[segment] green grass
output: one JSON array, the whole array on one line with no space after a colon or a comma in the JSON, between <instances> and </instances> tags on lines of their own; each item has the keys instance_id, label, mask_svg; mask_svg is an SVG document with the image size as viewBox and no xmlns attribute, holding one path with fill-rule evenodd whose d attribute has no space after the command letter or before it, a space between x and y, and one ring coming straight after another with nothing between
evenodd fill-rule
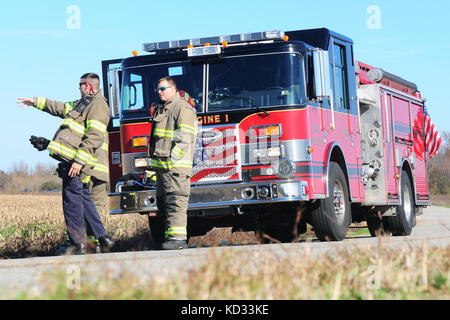
<instances>
[{"instance_id":1,"label":"green grass","mask_svg":"<svg viewBox=\"0 0 450 320\"><path fill-rule=\"evenodd\" d=\"M7 240L12 237L21 237L32 238L45 236L45 235L62 229L62 227L57 226L49 224L45 222L34 222L32 223L28 223L24 225L12 224L6 227L0 228L0 235L3 240Z\"/></svg>"},{"instance_id":2,"label":"green grass","mask_svg":"<svg viewBox=\"0 0 450 320\"><path fill-rule=\"evenodd\" d=\"M353 231L351 228L350 231L349 229L348 236L355 236L366 235L370 235L370 233L367 227L365 228L357 228L357 230Z\"/></svg>"}]
</instances>

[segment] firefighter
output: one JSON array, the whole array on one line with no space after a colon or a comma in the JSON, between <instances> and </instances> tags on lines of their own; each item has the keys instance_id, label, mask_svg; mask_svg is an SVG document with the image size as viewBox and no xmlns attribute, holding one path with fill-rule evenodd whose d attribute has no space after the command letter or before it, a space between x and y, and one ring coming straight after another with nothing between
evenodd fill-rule
<instances>
[{"instance_id":1,"label":"firefighter","mask_svg":"<svg viewBox=\"0 0 450 320\"><path fill-rule=\"evenodd\" d=\"M86 73L81 77L79 85L81 99L71 103L56 102L43 97L27 98L19 98L18 102L26 107L31 106L64 119L51 142L44 138L32 136L30 140L34 146L40 150L48 149L50 156L59 161L58 172L63 181L63 210L69 238L72 248L68 252L75 254L86 254L86 241L85 220L90 227L95 237L104 247L111 248L114 244L107 234L96 208L89 193L89 183L95 168L99 168L98 156L101 151L110 115L109 108L99 88L99 76L94 73Z\"/></svg>"},{"instance_id":2,"label":"firefighter","mask_svg":"<svg viewBox=\"0 0 450 320\"><path fill-rule=\"evenodd\" d=\"M103 143L100 148L96 153L97 162L93 169L90 181L89 182L89 192L93 202L99 214L104 212L107 206L109 175L108 150L109 141L107 132L105 132ZM95 236L89 224L87 222L87 234L88 238L95 246L96 252L100 253L102 248L99 240ZM107 243L106 247L102 246L104 250L110 250L114 243Z\"/></svg>"},{"instance_id":3,"label":"firefighter","mask_svg":"<svg viewBox=\"0 0 450 320\"><path fill-rule=\"evenodd\" d=\"M158 81L158 93L161 103L155 108L152 123L149 151L152 166L156 173L156 196L158 211L163 217L165 228L165 238L160 247L164 250L182 249L187 248L187 209L190 192L190 178L192 170L195 138L197 131L197 119L195 110L186 100L182 99L177 91L176 82L172 77L164 77Z\"/></svg>"},{"instance_id":4,"label":"firefighter","mask_svg":"<svg viewBox=\"0 0 450 320\"><path fill-rule=\"evenodd\" d=\"M96 154L98 161L93 169L91 178L89 182L89 192L93 202L99 214L104 212L106 209L109 177L108 160L108 135L105 133L104 141L101 147L101 150L97 150ZM86 233L89 240L94 248L96 253L101 253L102 249L109 251L113 245L107 238L107 246L101 246L100 241L95 236L88 222L86 221ZM30 140L34 147L40 151L45 150L49 140L45 138L41 137L32 136ZM73 245L67 233L66 238L66 245L58 249L59 254L64 254Z\"/></svg>"}]
</instances>

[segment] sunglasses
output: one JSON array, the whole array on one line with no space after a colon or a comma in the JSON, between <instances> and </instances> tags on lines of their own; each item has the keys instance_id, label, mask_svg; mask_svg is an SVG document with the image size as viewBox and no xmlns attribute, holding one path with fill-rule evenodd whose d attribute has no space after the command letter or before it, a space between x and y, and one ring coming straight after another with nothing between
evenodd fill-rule
<instances>
[{"instance_id":1,"label":"sunglasses","mask_svg":"<svg viewBox=\"0 0 450 320\"><path fill-rule=\"evenodd\" d=\"M156 90L159 91L157 92L162 91L162 92L169 88L172 88L169 86L166 87L162 86L164 87L160 87Z\"/></svg>"},{"instance_id":2,"label":"sunglasses","mask_svg":"<svg viewBox=\"0 0 450 320\"><path fill-rule=\"evenodd\" d=\"M93 89L93 88L91 84L92 83L86 82L80 82L79 85L80 89L83 85L87 85L92 91Z\"/></svg>"}]
</instances>

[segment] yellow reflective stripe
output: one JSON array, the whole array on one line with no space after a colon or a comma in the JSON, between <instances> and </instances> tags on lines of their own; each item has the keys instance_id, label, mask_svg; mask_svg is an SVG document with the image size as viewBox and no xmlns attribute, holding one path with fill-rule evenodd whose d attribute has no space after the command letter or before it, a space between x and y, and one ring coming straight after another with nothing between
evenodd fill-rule
<instances>
[{"instance_id":1,"label":"yellow reflective stripe","mask_svg":"<svg viewBox=\"0 0 450 320\"><path fill-rule=\"evenodd\" d=\"M86 152L80 149L78 149L75 156L76 157L88 163L88 164L95 165L97 161L97 159Z\"/></svg>"},{"instance_id":2,"label":"yellow reflective stripe","mask_svg":"<svg viewBox=\"0 0 450 320\"><path fill-rule=\"evenodd\" d=\"M191 133L195 135L197 135L198 130L195 127L184 124L180 124L179 126L180 130L185 131Z\"/></svg>"},{"instance_id":3,"label":"yellow reflective stripe","mask_svg":"<svg viewBox=\"0 0 450 320\"><path fill-rule=\"evenodd\" d=\"M178 156L182 157L184 155L184 151L179 148L176 146L174 146L174 148L172 150L173 153Z\"/></svg>"},{"instance_id":4,"label":"yellow reflective stripe","mask_svg":"<svg viewBox=\"0 0 450 320\"><path fill-rule=\"evenodd\" d=\"M163 161L156 159L151 159L151 165L154 167L168 169L176 167L181 168L192 168L194 162L186 160L170 161L172 160L167 161Z\"/></svg>"},{"instance_id":5,"label":"yellow reflective stripe","mask_svg":"<svg viewBox=\"0 0 450 320\"><path fill-rule=\"evenodd\" d=\"M107 128L107 126L101 122L96 120L88 120L86 123L86 130L87 130L92 127L98 130L103 133L105 133Z\"/></svg>"},{"instance_id":6,"label":"yellow reflective stripe","mask_svg":"<svg viewBox=\"0 0 450 320\"><path fill-rule=\"evenodd\" d=\"M74 102L66 102L65 105L64 116L66 116L73 108L73 106Z\"/></svg>"},{"instance_id":7,"label":"yellow reflective stripe","mask_svg":"<svg viewBox=\"0 0 450 320\"><path fill-rule=\"evenodd\" d=\"M44 110L43 109L46 103L46 98L42 97L37 97L36 101L36 105L35 107L40 110Z\"/></svg>"},{"instance_id":8,"label":"yellow reflective stripe","mask_svg":"<svg viewBox=\"0 0 450 320\"><path fill-rule=\"evenodd\" d=\"M76 152L75 150L65 146L52 140L49 144L47 149L52 152L57 154L61 154L71 159L73 159L75 156Z\"/></svg>"},{"instance_id":9,"label":"yellow reflective stripe","mask_svg":"<svg viewBox=\"0 0 450 320\"><path fill-rule=\"evenodd\" d=\"M68 126L72 129L78 133L82 135L84 135L85 131L84 126L78 123L77 123L73 120L69 118L67 118L63 120L62 125L64 125Z\"/></svg>"},{"instance_id":10,"label":"yellow reflective stripe","mask_svg":"<svg viewBox=\"0 0 450 320\"><path fill-rule=\"evenodd\" d=\"M85 134L90 127L92 127L104 133L106 132L106 126L100 122L95 120L91 120L87 121L87 126L86 128L82 125L69 118L67 118L63 120L62 125L66 125L68 126L75 131L83 135Z\"/></svg>"},{"instance_id":11,"label":"yellow reflective stripe","mask_svg":"<svg viewBox=\"0 0 450 320\"><path fill-rule=\"evenodd\" d=\"M151 159L151 165L155 167L167 169L170 169L171 165L171 161L163 161L155 159Z\"/></svg>"},{"instance_id":12,"label":"yellow reflective stripe","mask_svg":"<svg viewBox=\"0 0 450 320\"><path fill-rule=\"evenodd\" d=\"M176 235L187 235L187 228L185 227L172 227L165 231L165 235L167 236Z\"/></svg>"},{"instance_id":13,"label":"yellow reflective stripe","mask_svg":"<svg viewBox=\"0 0 450 320\"><path fill-rule=\"evenodd\" d=\"M96 239L94 235L88 235L86 236L88 240L93 242L98 243L99 241L100 240Z\"/></svg>"},{"instance_id":14,"label":"yellow reflective stripe","mask_svg":"<svg viewBox=\"0 0 450 320\"><path fill-rule=\"evenodd\" d=\"M40 105L41 97L37 97L35 101L35 106L36 108L41 110L43 109L40 109Z\"/></svg>"},{"instance_id":15,"label":"yellow reflective stripe","mask_svg":"<svg viewBox=\"0 0 450 320\"><path fill-rule=\"evenodd\" d=\"M106 173L107 173L108 175L109 171L108 167L99 163L98 163L95 165L93 170L94 170Z\"/></svg>"},{"instance_id":16,"label":"yellow reflective stripe","mask_svg":"<svg viewBox=\"0 0 450 320\"><path fill-rule=\"evenodd\" d=\"M102 150L108 151L109 149L109 147L107 143L103 143L101 147Z\"/></svg>"},{"instance_id":17,"label":"yellow reflective stripe","mask_svg":"<svg viewBox=\"0 0 450 320\"><path fill-rule=\"evenodd\" d=\"M163 137L174 137L175 133L175 131L173 130L167 130L159 128L155 128L154 133L156 136Z\"/></svg>"},{"instance_id":18,"label":"yellow reflective stripe","mask_svg":"<svg viewBox=\"0 0 450 320\"><path fill-rule=\"evenodd\" d=\"M171 167L188 168L192 168L193 164L193 162L192 161L184 160L180 160L178 161L174 161L171 165Z\"/></svg>"}]
</instances>

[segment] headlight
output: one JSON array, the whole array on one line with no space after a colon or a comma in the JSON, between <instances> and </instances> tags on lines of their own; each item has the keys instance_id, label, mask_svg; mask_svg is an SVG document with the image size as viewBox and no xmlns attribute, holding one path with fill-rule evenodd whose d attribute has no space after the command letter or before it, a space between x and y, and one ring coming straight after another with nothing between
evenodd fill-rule
<instances>
[{"instance_id":1,"label":"headlight","mask_svg":"<svg viewBox=\"0 0 450 320\"><path fill-rule=\"evenodd\" d=\"M135 158L134 160L134 164L135 168L140 168L149 167L150 165L150 159L148 158Z\"/></svg>"},{"instance_id":2,"label":"headlight","mask_svg":"<svg viewBox=\"0 0 450 320\"><path fill-rule=\"evenodd\" d=\"M288 179L292 177L295 173L296 171L296 167L295 163L291 160L283 158L283 159L278 160L274 165L274 169L277 176L283 179Z\"/></svg>"},{"instance_id":3,"label":"headlight","mask_svg":"<svg viewBox=\"0 0 450 320\"><path fill-rule=\"evenodd\" d=\"M304 195L304 191L299 183L283 183L279 184L279 193L280 197L285 198L283 197L290 198L296 198L301 196Z\"/></svg>"},{"instance_id":4,"label":"headlight","mask_svg":"<svg viewBox=\"0 0 450 320\"><path fill-rule=\"evenodd\" d=\"M271 147L273 148L261 149L257 149L253 150L253 156L256 158L265 158L270 157L274 158L275 157L277 158L281 156L281 151L280 147Z\"/></svg>"}]
</instances>

